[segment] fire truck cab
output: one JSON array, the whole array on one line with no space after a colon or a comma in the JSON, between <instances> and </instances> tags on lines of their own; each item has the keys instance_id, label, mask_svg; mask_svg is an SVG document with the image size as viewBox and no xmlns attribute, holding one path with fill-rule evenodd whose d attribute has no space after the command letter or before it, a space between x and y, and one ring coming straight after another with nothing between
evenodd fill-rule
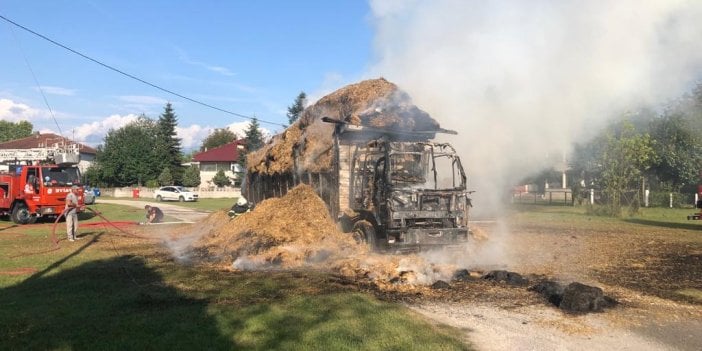
<instances>
[{"instance_id":1,"label":"fire truck cab","mask_svg":"<svg viewBox=\"0 0 702 351\"><path fill-rule=\"evenodd\" d=\"M7 171L0 171L0 215L9 216L12 221L18 224L28 224L33 223L40 217L51 217L60 215L64 209L66 196L70 192L73 185L79 186L79 204L81 208L84 202L80 171L76 166L79 160L79 155L77 147L55 147L47 148L12 150L0 150L0 162L6 164Z\"/></svg>"}]
</instances>

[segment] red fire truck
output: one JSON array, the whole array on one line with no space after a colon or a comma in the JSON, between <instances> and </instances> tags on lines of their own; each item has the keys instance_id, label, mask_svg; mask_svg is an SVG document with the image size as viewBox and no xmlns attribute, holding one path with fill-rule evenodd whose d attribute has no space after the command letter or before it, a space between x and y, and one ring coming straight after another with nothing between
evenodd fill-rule
<instances>
[{"instance_id":1,"label":"red fire truck","mask_svg":"<svg viewBox=\"0 0 702 351\"><path fill-rule=\"evenodd\" d=\"M9 149L0 150L0 163L4 169L0 171L0 216L9 216L12 221L18 224L28 224L33 223L40 217L54 217L60 215L64 209L66 196L70 192L73 185L79 185L79 208L83 207L84 200L80 172L76 165L80 159L78 145L57 145L53 147L26 149Z\"/></svg>"}]
</instances>

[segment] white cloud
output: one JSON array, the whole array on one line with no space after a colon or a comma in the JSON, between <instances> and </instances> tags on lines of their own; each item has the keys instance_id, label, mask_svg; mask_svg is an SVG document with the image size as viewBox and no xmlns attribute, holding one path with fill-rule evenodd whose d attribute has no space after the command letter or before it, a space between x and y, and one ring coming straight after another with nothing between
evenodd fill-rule
<instances>
[{"instance_id":1,"label":"white cloud","mask_svg":"<svg viewBox=\"0 0 702 351\"><path fill-rule=\"evenodd\" d=\"M44 93L48 94L64 96L73 96L76 94L76 90L62 87L54 86L42 86L41 89ZM40 90L38 87L33 88L38 91Z\"/></svg>"},{"instance_id":2,"label":"white cloud","mask_svg":"<svg viewBox=\"0 0 702 351\"><path fill-rule=\"evenodd\" d=\"M72 138L76 141L92 145L96 145L102 143L104 137L110 129L118 129L135 120L139 117L135 114L122 115L114 114L100 121L78 125L70 131L66 131L67 137Z\"/></svg>"},{"instance_id":3,"label":"white cloud","mask_svg":"<svg viewBox=\"0 0 702 351\"><path fill-rule=\"evenodd\" d=\"M176 48L179 58L184 62L190 65L197 66L205 69L228 77L235 76L236 74L232 72L227 68L220 66L214 65L200 61L192 60L186 52L180 48Z\"/></svg>"},{"instance_id":4,"label":"white cloud","mask_svg":"<svg viewBox=\"0 0 702 351\"><path fill-rule=\"evenodd\" d=\"M25 120L30 122L35 119L42 117L43 111L31 107L25 104L14 102L13 100L5 99L0 99L0 119L12 122L22 121Z\"/></svg>"},{"instance_id":5,"label":"white cloud","mask_svg":"<svg viewBox=\"0 0 702 351\"><path fill-rule=\"evenodd\" d=\"M183 127L176 127L177 137L181 139L181 145L184 151L195 149L198 149L202 143L202 142L211 132L213 128L206 126L204 127L197 124L194 124L189 126Z\"/></svg>"},{"instance_id":6,"label":"white cloud","mask_svg":"<svg viewBox=\"0 0 702 351\"><path fill-rule=\"evenodd\" d=\"M238 122L232 123L226 126L230 130L236 134L238 138L245 138L246 131L249 127L250 123L249 121ZM264 127L259 127L264 138L265 139L269 138L272 134L270 130Z\"/></svg>"}]
</instances>

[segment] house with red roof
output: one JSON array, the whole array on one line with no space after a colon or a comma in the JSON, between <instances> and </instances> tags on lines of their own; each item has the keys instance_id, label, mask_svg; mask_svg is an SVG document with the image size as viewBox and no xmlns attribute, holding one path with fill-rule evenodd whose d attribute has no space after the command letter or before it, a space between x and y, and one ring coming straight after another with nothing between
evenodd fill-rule
<instances>
[{"instance_id":1,"label":"house with red roof","mask_svg":"<svg viewBox=\"0 0 702 351\"><path fill-rule=\"evenodd\" d=\"M52 147L57 145L74 144L78 145L80 153L80 161L78 167L82 173L91 165L92 165L96 157L97 150L89 146L79 143L77 143L65 137L52 133L42 133L36 132L28 137L13 140L0 143L0 150L15 149L26 149Z\"/></svg>"},{"instance_id":2,"label":"house with red roof","mask_svg":"<svg viewBox=\"0 0 702 351\"><path fill-rule=\"evenodd\" d=\"M244 169L238 164L240 148L243 149L245 142L242 140L236 140L228 144L201 152L194 155L191 164L198 166L200 170L201 188L209 188L217 186L211 180L219 170L223 170L225 175L231 179L234 186L239 186L243 177Z\"/></svg>"}]
</instances>

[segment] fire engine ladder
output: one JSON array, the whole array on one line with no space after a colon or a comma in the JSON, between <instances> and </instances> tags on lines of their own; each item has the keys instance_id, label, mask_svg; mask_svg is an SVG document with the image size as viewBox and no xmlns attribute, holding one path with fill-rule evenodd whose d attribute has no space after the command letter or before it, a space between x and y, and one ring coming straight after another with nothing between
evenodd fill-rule
<instances>
[{"instance_id":1,"label":"fire engine ladder","mask_svg":"<svg viewBox=\"0 0 702 351\"><path fill-rule=\"evenodd\" d=\"M64 147L51 147L41 148L19 149L0 149L0 163L4 163L16 161L44 161L49 160L57 163L78 163L79 159L79 152L78 145L75 144Z\"/></svg>"}]
</instances>

